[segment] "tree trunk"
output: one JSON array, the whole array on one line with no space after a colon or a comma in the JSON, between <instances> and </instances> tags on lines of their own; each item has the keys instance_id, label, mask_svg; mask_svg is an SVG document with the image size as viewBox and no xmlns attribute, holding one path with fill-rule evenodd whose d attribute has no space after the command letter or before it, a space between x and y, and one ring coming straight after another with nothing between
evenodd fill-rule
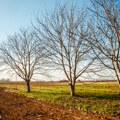
<instances>
[{"instance_id":1,"label":"tree trunk","mask_svg":"<svg viewBox=\"0 0 120 120\"><path fill-rule=\"evenodd\" d=\"M27 83L27 92L30 92L30 81L25 82Z\"/></svg>"},{"instance_id":2,"label":"tree trunk","mask_svg":"<svg viewBox=\"0 0 120 120\"><path fill-rule=\"evenodd\" d=\"M120 86L120 80L118 80L119 88Z\"/></svg>"},{"instance_id":3,"label":"tree trunk","mask_svg":"<svg viewBox=\"0 0 120 120\"><path fill-rule=\"evenodd\" d=\"M75 96L75 85L70 84L70 86L71 96Z\"/></svg>"}]
</instances>

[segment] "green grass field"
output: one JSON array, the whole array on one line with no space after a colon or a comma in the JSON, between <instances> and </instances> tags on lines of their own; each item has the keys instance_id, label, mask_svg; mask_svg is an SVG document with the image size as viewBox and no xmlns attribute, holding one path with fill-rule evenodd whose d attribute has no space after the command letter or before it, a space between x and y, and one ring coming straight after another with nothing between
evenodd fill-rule
<instances>
[{"instance_id":1,"label":"green grass field","mask_svg":"<svg viewBox=\"0 0 120 120\"><path fill-rule=\"evenodd\" d=\"M26 96L37 98L37 99L45 101L50 102L57 104L61 104L65 106L72 106L78 108L76 109L91 110L97 112L115 114L113 115L120 116L120 89L117 82L99 82L93 83L95 82L90 83L86 82L87 83L77 83L76 86L76 95L75 97L71 97L70 94L69 87L67 83L58 83L50 82L52 83L46 82L37 83L39 82L36 83L32 83L31 86L31 93L26 93L26 88L25 84L21 83L0 83L0 87L7 87L9 91L19 93L17 94L22 94Z\"/></svg>"}]
</instances>

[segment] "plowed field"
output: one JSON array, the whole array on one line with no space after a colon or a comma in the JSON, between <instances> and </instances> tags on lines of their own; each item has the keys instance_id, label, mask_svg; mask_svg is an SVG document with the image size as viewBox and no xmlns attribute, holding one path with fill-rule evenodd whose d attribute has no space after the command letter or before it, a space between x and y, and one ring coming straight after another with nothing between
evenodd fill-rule
<instances>
[{"instance_id":1,"label":"plowed field","mask_svg":"<svg viewBox=\"0 0 120 120\"><path fill-rule=\"evenodd\" d=\"M110 115L98 114L99 113L88 111L90 112L74 109L76 108L61 106L63 105L57 105L38 100L34 98L30 98L20 95L6 91L6 89L4 88L0 88L0 120L118 120L120 119Z\"/></svg>"}]
</instances>

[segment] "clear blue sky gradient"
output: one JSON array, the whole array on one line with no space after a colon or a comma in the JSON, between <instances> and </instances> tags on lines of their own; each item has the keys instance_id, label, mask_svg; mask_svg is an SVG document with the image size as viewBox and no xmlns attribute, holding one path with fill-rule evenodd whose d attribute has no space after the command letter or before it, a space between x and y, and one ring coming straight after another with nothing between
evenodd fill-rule
<instances>
[{"instance_id":1,"label":"clear blue sky gradient","mask_svg":"<svg viewBox=\"0 0 120 120\"><path fill-rule=\"evenodd\" d=\"M63 3L67 1L68 2L72 1L72 2L77 4L81 6L84 5L88 4L91 1L89 0L0 0L0 42L3 41L5 41L7 39L7 35L10 35L14 33L14 32L18 32L19 28L23 27L27 27L30 26L32 20L33 22L35 18L35 16L39 11L39 14L46 13L44 12L49 11L53 9L54 9L56 3L58 2Z\"/></svg>"},{"instance_id":2,"label":"clear blue sky gradient","mask_svg":"<svg viewBox=\"0 0 120 120\"><path fill-rule=\"evenodd\" d=\"M34 24L35 17L39 12L39 16L47 12L47 13L53 10L54 9L57 2L63 3L66 2L71 2L76 4L80 6L81 7L86 5L90 6L90 0L0 0L0 43L7 40L7 35L11 35L15 33L13 32L18 32L21 27L25 28L29 26L31 26L31 20ZM3 78L10 78L11 80L15 79L14 80L18 79L16 77L11 75L11 73L6 73L6 72L4 73L0 73L0 79ZM52 78L56 80L64 79L64 76L61 72L61 76L59 73L59 71L53 73L55 77L56 78ZM41 77L37 77L42 80L46 80L48 78Z\"/></svg>"}]
</instances>

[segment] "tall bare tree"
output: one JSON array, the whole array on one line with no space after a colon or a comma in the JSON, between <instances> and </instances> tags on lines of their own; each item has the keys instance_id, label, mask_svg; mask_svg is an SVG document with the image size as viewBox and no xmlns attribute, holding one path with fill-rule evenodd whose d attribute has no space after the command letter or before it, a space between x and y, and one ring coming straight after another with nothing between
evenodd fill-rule
<instances>
[{"instance_id":1,"label":"tall bare tree","mask_svg":"<svg viewBox=\"0 0 120 120\"><path fill-rule=\"evenodd\" d=\"M20 33L12 35L14 36L8 36L8 41L0 46L0 58L1 62L6 68L8 71L8 68L13 70L16 74L26 82L27 86L27 92L30 92L30 82L34 74L39 73L41 69L42 71L46 61L45 59L46 53L44 47L41 40L40 42L39 40L39 45L35 34L35 33L28 30L20 30Z\"/></svg>"},{"instance_id":2,"label":"tall bare tree","mask_svg":"<svg viewBox=\"0 0 120 120\"><path fill-rule=\"evenodd\" d=\"M74 5L69 6L68 4L61 5L59 5L57 6L52 14L47 14L44 18L42 22L38 16L37 21L37 25L35 28L40 36L39 38L42 37L41 39L44 39L46 42L46 49L53 54L52 55L50 58L52 62L53 61L58 68L59 65L59 67L63 72L64 70L65 75L67 78L70 86L71 94L73 97L75 94L75 84L78 78L84 73L85 73L88 68L92 64L95 59L91 59L91 55L90 54L91 50L91 46L88 43L89 33L87 25L86 27L87 19L87 14L86 10L80 10Z\"/></svg>"},{"instance_id":3,"label":"tall bare tree","mask_svg":"<svg viewBox=\"0 0 120 120\"><path fill-rule=\"evenodd\" d=\"M98 58L102 64L112 70L114 70L116 76L119 84L120 86L120 1L116 0L91 0L93 6L91 7L90 11L92 12L93 18L92 17L93 23L91 20L91 23L89 25L90 28L92 33L91 34L91 40L95 40L94 41L94 42L92 41L93 47L94 45L93 49Z\"/></svg>"}]
</instances>

